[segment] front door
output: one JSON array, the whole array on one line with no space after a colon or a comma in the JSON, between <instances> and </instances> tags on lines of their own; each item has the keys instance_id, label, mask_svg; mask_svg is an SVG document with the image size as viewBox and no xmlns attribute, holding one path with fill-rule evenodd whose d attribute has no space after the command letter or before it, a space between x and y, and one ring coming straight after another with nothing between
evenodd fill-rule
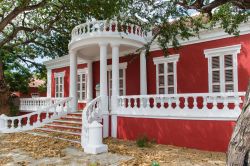
<instances>
[{"instance_id":1,"label":"front door","mask_svg":"<svg viewBox=\"0 0 250 166\"><path fill-rule=\"evenodd\" d=\"M126 82L125 78L126 74L125 69L119 69L119 95L122 96L126 95ZM112 70L109 70L108 73L108 92L109 104L108 102L109 106L109 110L111 110L111 104L112 88Z\"/></svg>"}]
</instances>

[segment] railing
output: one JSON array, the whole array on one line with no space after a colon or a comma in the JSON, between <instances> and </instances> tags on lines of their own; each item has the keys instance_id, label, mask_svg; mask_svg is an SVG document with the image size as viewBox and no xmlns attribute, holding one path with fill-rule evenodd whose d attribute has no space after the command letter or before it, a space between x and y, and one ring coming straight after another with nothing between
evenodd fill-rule
<instances>
[{"instance_id":1,"label":"railing","mask_svg":"<svg viewBox=\"0 0 250 166\"><path fill-rule=\"evenodd\" d=\"M84 148L86 147L89 141L89 124L90 124L94 121L100 121L101 117L101 112L100 108L101 104L101 98L100 96L96 98L89 103L88 104L83 111L82 120L82 132L81 143Z\"/></svg>"},{"instance_id":2,"label":"railing","mask_svg":"<svg viewBox=\"0 0 250 166\"><path fill-rule=\"evenodd\" d=\"M159 95L149 95L127 96L122 96L118 97L118 108L116 112L120 116L134 116L152 118L162 118L183 119L218 120L236 120L239 115L241 111L242 98L244 95L243 91L239 93L205 93L183 94Z\"/></svg>"},{"instance_id":3,"label":"railing","mask_svg":"<svg viewBox=\"0 0 250 166\"><path fill-rule=\"evenodd\" d=\"M56 103L57 102L61 101L65 98L51 98L43 97L40 97L36 98L22 98L20 99L20 103L19 110L26 112L33 111L37 111L47 107L51 105Z\"/></svg>"},{"instance_id":4,"label":"railing","mask_svg":"<svg viewBox=\"0 0 250 166\"><path fill-rule=\"evenodd\" d=\"M137 25L119 22L115 20L102 20L98 21L93 21L84 23L77 26L72 30L72 35L71 33L72 39L73 40L79 37L83 38L84 37L93 36L93 33L100 34L121 34L123 33L127 35L131 35L138 38L140 40L145 40L143 39L149 35L150 34L145 31L139 26Z\"/></svg>"},{"instance_id":5,"label":"railing","mask_svg":"<svg viewBox=\"0 0 250 166\"><path fill-rule=\"evenodd\" d=\"M66 98L58 102L56 102L40 110L20 116L12 117L10 117L3 115L0 116L0 133L10 133L24 131L31 130L42 126L53 121L55 119L57 119L65 115L69 112L71 112L70 102L72 98Z\"/></svg>"}]
</instances>

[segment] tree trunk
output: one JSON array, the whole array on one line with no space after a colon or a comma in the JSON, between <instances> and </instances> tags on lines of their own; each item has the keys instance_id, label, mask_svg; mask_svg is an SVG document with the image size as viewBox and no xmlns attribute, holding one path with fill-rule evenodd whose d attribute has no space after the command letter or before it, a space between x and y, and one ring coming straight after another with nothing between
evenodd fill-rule
<instances>
[{"instance_id":1,"label":"tree trunk","mask_svg":"<svg viewBox=\"0 0 250 166\"><path fill-rule=\"evenodd\" d=\"M249 79L249 83L245 98L243 105L242 112L240 115L238 119L233 133L229 144L227 156L227 165L230 166L246 166L250 165L250 116L250 89L250 81Z\"/></svg>"},{"instance_id":2,"label":"tree trunk","mask_svg":"<svg viewBox=\"0 0 250 166\"><path fill-rule=\"evenodd\" d=\"M8 100L9 102L9 91L4 79L3 63L1 55L0 56L0 116L1 114L5 114L9 115L10 112L9 107Z\"/></svg>"}]
</instances>

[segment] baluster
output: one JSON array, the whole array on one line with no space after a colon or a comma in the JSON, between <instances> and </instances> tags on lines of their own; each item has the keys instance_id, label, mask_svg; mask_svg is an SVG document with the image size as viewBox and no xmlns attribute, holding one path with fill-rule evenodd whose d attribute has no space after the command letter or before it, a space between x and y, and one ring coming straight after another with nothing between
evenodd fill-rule
<instances>
[{"instance_id":1,"label":"baluster","mask_svg":"<svg viewBox=\"0 0 250 166\"><path fill-rule=\"evenodd\" d=\"M217 111L217 96L216 96L214 97L213 98L213 105L212 109L213 111Z\"/></svg>"},{"instance_id":2,"label":"baluster","mask_svg":"<svg viewBox=\"0 0 250 166\"><path fill-rule=\"evenodd\" d=\"M197 96L193 96L193 110L197 110L198 109L197 104Z\"/></svg>"},{"instance_id":3,"label":"baluster","mask_svg":"<svg viewBox=\"0 0 250 166\"><path fill-rule=\"evenodd\" d=\"M11 119L11 129L14 129L14 119Z\"/></svg>"},{"instance_id":4,"label":"baluster","mask_svg":"<svg viewBox=\"0 0 250 166\"><path fill-rule=\"evenodd\" d=\"M140 97L139 99L140 103L138 108L144 108L144 104L143 97Z\"/></svg>"},{"instance_id":5,"label":"baluster","mask_svg":"<svg viewBox=\"0 0 250 166\"><path fill-rule=\"evenodd\" d=\"M228 96L224 96L223 99L223 110L228 111L229 111L229 106L228 108L229 101L228 100Z\"/></svg>"},{"instance_id":6,"label":"baluster","mask_svg":"<svg viewBox=\"0 0 250 166\"><path fill-rule=\"evenodd\" d=\"M128 100L128 108L131 108L131 98L127 98Z\"/></svg>"},{"instance_id":7,"label":"baluster","mask_svg":"<svg viewBox=\"0 0 250 166\"><path fill-rule=\"evenodd\" d=\"M118 21L115 21L115 32L118 32Z\"/></svg>"},{"instance_id":8,"label":"baluster","mask_svg":"<svg viewBox=\"0 0 250 166\"><path fill-rule=\"evenodd\" d=\"M112 23L110 19L109 24L109 31L112 32Z\"/></svg>"},{"instance_id":9,"label":"baluster","mask_svg":"<svg viewBox=\"0 0 250 166\"><path fill-rule=\"evenodd\" d=\"M27 126L30 126L30 116L27 116Z\"/></svg>"},{"instance_id":10,"label":"baluster","mask_svg":"<svg viewBox=\"0 0 250 166\"><path fill-rule=\"evenodd\" d=\"M160 97L160 108L163 109L164 109L164 102L165 98L164 97Z\"/></svg>"},{"instance_id":11,"label":"baluster","mask_svg":"<svg viewBox=\"0 0 250 166\"><path fill-rule=\"evenodd\" d=\"M137 98L134 98L134 108L138 108L138 105Z\"/></svg>"},{"instance_id":12,"label":"baluster","mask_svg":"<svg viewBox=\"0 0 250 166\"><path fill-rule=\"evenodd\" d=\"M178 110L180 110L180 98L179 97L175 97L175 101L176 105L175 109Z\"/></svg>"},{"instance_id":13,"label":"baluster","mask_svg":"<svg viewBox=\"0 0 250 166\"><path fill-rule=\"evenodd\" d=\"M134 25L132 23L130 26L131 30L131 34L134 34Z\"/></svg>"},{"instance_id":14,"label":"baluster","mask_svg":"<svg viewBox=\"0 0 250 166\"><path fill-rule=\"evenodd\" d=\"M234 96L235 105L235 109L233 110L240 111L241 111L240 106L240 97L238 96Z\"/></svg>"},{"instance_id":15,"label":"baluster","mask_svg":"<svg viewBox=\"0 0 250 166\"><path fill-rule=\"evenodd\" d=\"M168 108L166 109L170 110L173 110L172 103L172 98L170 96L168 99Z\"/></svg>"},{"instance_id":16,"label":"baluster","mask_svg":"<svg viewBox=\"0 0 250 166\"><path fill-rule=\"evenodd\" d=\"M203 97L203 105L202 110L208 110L207 103L207 98L209 97L205 96L201 96Z\"/></svg>"},{"instance_id":17,"label":"baluster","mask_svg":"<svg viewBox=\"0 0 250 166\"><path fill-rule=\"evenodd\" d=\"M21 129L21 119L23 118L18 118L18 127L16 128Z\"/></svg>"},{"instance_id":18,"label":"baluster","mask_svg":"<svg viewBox=\"0 0 250 166\"><path fill-rule=\"evenodd\" d=\"M88 22L87 25L87 33L90 33L90 22Z\"/></svg>"},{"instance_id":19,"label":"baluster","mask_svg":"<svg viewBox=\"0 0 250 166\"><path fill-rule=\"evenodd\" d=\"M146 101L146 108L150 108L150 97L145 97Z\"/></svg>"},{"instance_id":20,"label":"baluster","mask_svg":"<svg viewBox=\"0 0 250 166\"><path fill-rule=\"evenodd\" d=\"M37 124L40 124L40 113L38 113L37 116Z\"/></svg>"}]
</instances>

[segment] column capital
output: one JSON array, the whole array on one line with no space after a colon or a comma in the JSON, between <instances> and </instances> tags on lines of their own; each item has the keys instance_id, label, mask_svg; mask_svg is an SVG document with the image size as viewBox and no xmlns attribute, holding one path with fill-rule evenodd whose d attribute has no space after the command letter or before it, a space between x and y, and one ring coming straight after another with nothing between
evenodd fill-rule
<instances>
[{"instance_id":1,"label":"column capital","mask_svg":"<svg viewBox=\"0 0 250 166\"><path fill-rule=\"evenodd\" d=\"M73 50L69 50L69 55L76 55L77 53L77 51Z\"/></svg>"},{"instance_id":2,"label":"column capital","mask_svg":"<svg viewBox=\"0 0 250 166\"><path fill-rule=\"evenodd\" d=\"M105 41L102 41L98 43L100 47L101 46L107 46L109 43Z\"/></svg>"},{"instance_id":3,"label":"column capital","mask_svg":"<svg viewBox=\"0 0 250 166\"><path fill-rule=\"evenodd\" d=\"M112 48L115 47L119 47L120 45L120 43L115 42L111 42L110 44Z\"/></svg>"},{"instance_id":4,"label":"column capital","mask_svg":"<svg viewBox=\"0 0 250 166\"><path fill-rule=\"evenodd\" d=\"M142 50L140 53L140 55L145 55L146 54L146 50Z\"/></svg>"}]
</instances>

